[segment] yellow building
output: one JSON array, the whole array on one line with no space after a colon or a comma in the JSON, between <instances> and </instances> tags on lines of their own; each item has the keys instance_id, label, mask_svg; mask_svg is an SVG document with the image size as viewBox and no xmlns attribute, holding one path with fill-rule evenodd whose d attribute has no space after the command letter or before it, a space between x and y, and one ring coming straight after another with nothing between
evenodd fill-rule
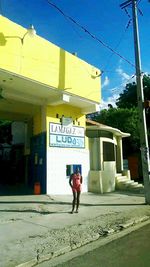
<instances>
[{"instance_id":1,"label":"yellow building","mask_svg":"<svg viewBox=\"0 0 150 267\"><path fill-rule=\"evenodd\" d=\"M85 116L86 114L98 111L101 90L100 85L100 70L80 59L77 56L67 52L37 35L32 38L29 31L17 24L0 15L0 26L1 30L0 35L0 120L7 120L11 121L11 129L12 139L6 142L1 141L1 156L8 146L7 143L12 146L12 154L10 155L9 166L11 177L6 177L7 182L12 184L17 182L32 188L36 182L40 182L42 193L55 194L69 193L68 179L71 172L78 166L81 170L84 179L83 190L85 193L88 189L88 176L90 168L89 151L88 139L85 135L86 120ZM5 184L5 178L7 166L7 161L3 166L3 181ZM17 166L19 166L20 158L23 172L17 172Z\"/></svg>"}]
</instances>

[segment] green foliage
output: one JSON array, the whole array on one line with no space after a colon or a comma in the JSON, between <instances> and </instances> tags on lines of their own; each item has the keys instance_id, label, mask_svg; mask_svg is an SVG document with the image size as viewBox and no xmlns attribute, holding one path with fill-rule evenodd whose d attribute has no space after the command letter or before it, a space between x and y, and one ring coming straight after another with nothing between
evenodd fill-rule
<instances>
[{"instance_id":1,"label":"green foliage","mask_svg":"<svg viewBox=\"0 0 150 267\"><path fill-rule=\"evenodd\" d=\"M130 84L126 84L124 91L122 92L116 102L117 108L112 108L112 107L107 110L106 109L101 111L100 114L96 114L93 118L95 120L100 123L119 129L123 132L129 133L131 134L130 138L126 138L123 140L125 145L124 148L128 154L139 151L140 145L140 133L138 125L139 120L138 116L137 99L137 88L136 83L128 83ZM146 100L150 100L150 75L144 75L143 77L144 99ZM146 115L147 127L149 139L150 141L150 108L146 110ZM128 152L127 150L128 147Z\"/></svg>"},{"instance_id":2,"label":"green foliage","mask_svg":"<svg viewBox=\"0 0 150 267\"><path fill-rule=\"evenodd\" d=\"M150 75L144 75L143 80L144 94L144 96L146 100L150 100Z\"/></svg>"},{"instance_id":3,"label":"green foliage","mask_svg":"<svg viewBox=\"0 0 150 267\"><path fill-rule=\"evenodd\" d=\"M124 91L122 92L116 102L117 107L120 108L129 108L136 107L137 105L137 88L136 83L128 83L130 84L126 84ZM144 75L143 78L144 97L145 100L150 100L150 75Z\"/></svg>"},{"instance_id":4,"label":"green foliage","mask_svg":"<svg viewBox=\"0 0 150 267\"><path fill-rule=\"evenodd\" d=\"M122 108L129 108L129 109L133 107L137 107L137 88L135 83L129 84L127 84L123 92L124 93L121 93L116 103L117 107ZM146 100L150 100L150 75L148 74L143 76L143 83L144 99ZM149 140L150 142L150 108L149 108L145 110L146 112L146 119L148 135Z\"/></svg>"},{"instance_id":5,"label":"green foliage","mask_svg":"<svg viewBox=\"0 0 150 267\"><path fill-rule=\"evenodd\" d=\"M116 104L118 108L132 108L136 106L137 106L137 98L136 85L135 83L129 84L127 84L124 90L120 95L116 102Z\"/></svg>"},{"instance_id":6,"label":"green foliage","mask_svg":"<svg viewBox=\"0 0 150 267\"><path fill-rule=\"evenodd\" d=\"M105 109L100 112L100 114L95 115L95 117L93 119L98 122L115 128L119 129L123 132L129 133L131 134L129 142L132 150L135 151L139 146L139 138L138 119L138 112L137 108L130 108L132 109L124 108L112 108L107 110Z\"/></svg>"}]
</instances>

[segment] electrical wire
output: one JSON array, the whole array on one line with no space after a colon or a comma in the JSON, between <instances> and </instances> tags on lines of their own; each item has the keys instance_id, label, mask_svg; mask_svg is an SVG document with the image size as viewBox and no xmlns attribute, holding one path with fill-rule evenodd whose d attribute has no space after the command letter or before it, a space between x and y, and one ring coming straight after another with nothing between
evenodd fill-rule
<instances>
[{"instance_id":1,"label":"electrical wire","mask_svg":"<svg viewBox=\"0 0 150 267\"><path fill-rule=\"evenodd\" d=\"M121 43L124 38L126 32L130 25L132 20L130 15L127 9L125 7L124 10L129 19L127 24L125 28L125 30L120 38L120 39L114 48L115 51L118 47L119 47ZM107 60L105 65L103 69L102 67L103 71L104 72L108 72L105 70L106 66L108 66L110 62L110 61L112 58L114 54L113 52L109 57L108 60Z\"/></svg>"},{"instance_id":2,"label":"electrical wire","mask_svg":"<svg viewBox=\"0 0 150 267\"><path fill-rule=\"evenodd\" d=\"M121 90L125 88L125 83L128 84L130 80L132 80L135 76L136 78L136 74L133 75L128 79L124 82L120 84L120 85L115 87L115 89L110 89L112 90L108 89L113 93L115 92L116 93L120 93Z\"/></svg>"},{"instance_id":3,"label":"electrical wire","mask_svg":"<svg viewBox=\"0 0 150 267\"><path fill-rule=\"evenodd\" d=\"M138 3L138 5L141 1L142 0L139 0Z\"/></svg>"},{"instance_id":4,"label":"electrical wire","mask_svg":"<svg viewBox=\"0 0 150 267\"><path fill-rule=\"evenodd\" d=\"M92 38L102 45L107 49L113 53L114 54L121 58L121 59L125 61L130 65L135 68L135 65L132 63L127 59L123 56L108 45L105 43L99 38L88 30L83 26L78 23L78 22L68 15L64 13L61 9L49 0L47 0L47 3L53 7L67 19L73 23L81 29Z\"/></svg>"},{"instance_id":5,"label":"electrical wire","mask_svg":"<svg viewBox=\"0 0 150 267\"><path fill-rule=\"evenodd\" d=\"M119 47L124 38L128 28L129 28L130 24L132 20L131 18L130 18L125 28L125 30L119 40L114 49L115 50ZM114 54L113 52L106 61L104 68L102 68L103 70L103 72L109 72L105 70L106 66L108 67L108 65L109 65L112 58Z\"/></svg>"}]
</instances>

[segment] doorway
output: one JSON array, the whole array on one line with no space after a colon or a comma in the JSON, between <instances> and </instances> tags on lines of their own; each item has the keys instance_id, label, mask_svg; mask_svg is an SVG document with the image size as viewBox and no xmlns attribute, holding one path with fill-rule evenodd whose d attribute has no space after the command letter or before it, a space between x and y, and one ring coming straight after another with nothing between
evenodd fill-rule
<instances>
[{"instance_id":1,"label":"doorway","mask_svg":"<svg viewBox=\"0 0 150 267\"><path fill-rule=\"evenodd\" d=\"M25 129L26 127L26 123L24 122L17 122L4 120L0 120L0 171L1 169L0 178L0 195L23 194L27 194L31 191L27 184L28 183L27 179L28 179L27 175L28 161L28 155L25 155L25 145L26 133Z\"/></svg>"}]
</instances>

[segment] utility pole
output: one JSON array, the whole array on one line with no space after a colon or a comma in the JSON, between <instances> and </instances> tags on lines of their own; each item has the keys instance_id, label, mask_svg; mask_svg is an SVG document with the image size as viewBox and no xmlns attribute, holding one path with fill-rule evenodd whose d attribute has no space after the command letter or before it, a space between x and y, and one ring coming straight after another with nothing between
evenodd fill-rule
<instances>
[{"instance_id":1,"label":"utility pole","mask_svg":"<svg viewBox=\"0 0 150 267\"><path fill-rule=\"evenodd\" d=\"M143 75L141 69L140 47L139 36L138 26L137 11L137 0L129 0L120 5L122 9L132 4L132 9L133 25L134 43L136 72L137 92L137 98L139 115L139 119L140 139L140 145L142 164L142 168L144 184L145 198L145 200L146 204L150 204L150 164L149 153L148 140L147 133L146 118L144 104L143 80Z\"/></svg>"}]
</instances>

